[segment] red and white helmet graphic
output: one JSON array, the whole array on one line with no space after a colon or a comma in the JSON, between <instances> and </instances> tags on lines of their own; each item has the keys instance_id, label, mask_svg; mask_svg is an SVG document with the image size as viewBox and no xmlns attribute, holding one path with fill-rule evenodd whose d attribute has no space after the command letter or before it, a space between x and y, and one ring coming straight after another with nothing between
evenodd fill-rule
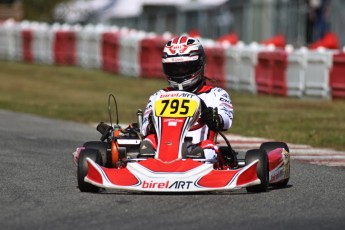
<instances>
[{"instance_id":1,"label":"red and white helmet graphic","mask_svg":"<svg viewBox=\"0 0 345 230\"><path fill-rule=\"evenodd\" d=\"M182 36L171 39L164 48L163 52L162 61L164 74L165 74L171 87L175 89L182 90L193 91L199 88L203 84L204 80L204 75L205 55L204 50L199 40L191 37L185 36Z\"/></svg>"}]
</instances>

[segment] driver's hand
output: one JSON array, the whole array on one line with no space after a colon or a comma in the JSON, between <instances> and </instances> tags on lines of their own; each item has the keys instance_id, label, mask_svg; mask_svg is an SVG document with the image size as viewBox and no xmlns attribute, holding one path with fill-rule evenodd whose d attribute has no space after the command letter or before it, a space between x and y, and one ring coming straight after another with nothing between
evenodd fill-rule
<instances>
[{"instance_id":1,"label":"driver's hand","mask_svg":"<svg viewBox=\"0 0 345 230\"><path fill-rule=\"evenodd\" d=\"M200 117L202 122L206 124L211 130L215 131L219 131L223 129L223 121L222 117L218 114L218 110L217 108L207 107L206 109L202 110Z\"/></svg>"},{"instance_id":2,"label":"driver's hand","mask_svg":"<svg viewBox=\"0 0 345 230\"><path fill-rule=\"evenodd\" d=\"M132 131L136 132L140 132L139 128L138 123L130 123L129 125L125 130L125 132L132 132Z\"/></svg>"}]
</instances>

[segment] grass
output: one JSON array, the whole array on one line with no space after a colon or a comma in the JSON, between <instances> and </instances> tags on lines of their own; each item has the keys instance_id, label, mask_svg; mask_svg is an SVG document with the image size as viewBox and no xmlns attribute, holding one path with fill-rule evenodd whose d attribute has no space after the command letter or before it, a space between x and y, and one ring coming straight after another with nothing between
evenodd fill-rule
<instances>
[{"instance_id":1,"label":"grass","mask_svg":"<svg viewBox=\"0 0 345 230\"><path fill-rule=\"evenodd\" d=\"M141 79L133 77L124 77L96 70L81 69L76 67L56 66L51 66L6 62L0 62L0 108L21 112L30 113L58 119L71 120L84 123L95 123L101 121L109 121L108 112L108 94L113 93L116 97L119 110L119 118L121 123L135 122L137 109L144 109L149 96L160 88L167 86L166 81L159 79ZM235 115L233 125L229 132L243 135L264 137L299 144L307 144L318 147L327 147L345 151L345 100L328 101L324 100L306 100L260 95L256 96L249 94L229 91L235 110Z\"/></svg>"}]
</instances>

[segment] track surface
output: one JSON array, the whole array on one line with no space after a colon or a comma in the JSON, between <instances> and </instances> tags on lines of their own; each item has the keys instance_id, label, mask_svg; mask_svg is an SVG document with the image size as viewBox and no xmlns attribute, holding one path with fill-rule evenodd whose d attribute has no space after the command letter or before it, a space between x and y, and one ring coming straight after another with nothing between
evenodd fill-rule
<instances>
[{"instance_id":1,"label":"track surface","mask_svg":"<svg viewBox=\"0 0 345 230\"><path fill-rule=\"evenodd\" d=\"M0 110L0 155L1 159L0 176L0 217L1 229L237 229L345 229L345 168L314 165L294 160L292 162L290 186L283 189L273 189L266 193L258 194L249 194L244 190L222 193L166 194L149 193L144 194L119 192L96 194L81 193L76 187L76 180L71 152L78 146L87 140L98 140L99 136L92 127L75 123L52 120L28 115L18 114Z\"/></svg>"}]
</instances>

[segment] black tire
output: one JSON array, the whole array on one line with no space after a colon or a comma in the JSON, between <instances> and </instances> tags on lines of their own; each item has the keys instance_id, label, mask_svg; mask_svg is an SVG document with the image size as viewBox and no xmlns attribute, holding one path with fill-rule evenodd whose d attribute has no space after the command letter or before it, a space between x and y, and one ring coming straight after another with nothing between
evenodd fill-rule
<instances>
[{"instance_id":1,"label":"black tire","mask_svg":"<svg viewBox=\"0 0 345 230\"><path fill-rule=\"evenodd\" d=\"M88 170L88 166L86 158L88 157L94 161L98 164L100 164L101 158L99 151L98 151L94 149L85 149L81 151L78 159L77 172L78 186L81 192L89 192L94 193L99 192L100 188L84 181L84 179L87 174Z\"/></svg>"},{"instance_id":2,"label":"black tire","mask_svg":"<svg viewBox=\"0 0 345 230\"><path fill-rule=\"evenodd\" d=\"M251 163L256 160L259 160L257 167L257 175L260 180L261 180L261 184L249 187L245 187L248 192L252 192L256 193L261 192L265 192L268 190L269 182L268 160L267 152L261 149L248 150L245 156L245 164L247 165Z\"/></svg>"},{"instance_id":3,"label":"black tire","mask_svg":"<svg viewBox=\"0 0 345 230\"><path fill-rule=\"evenodd\" d=\"M110 159L109 161L110 154L108 154L107 149L108 149L107 144L106 142L96 141L90 141L83 144L83 146L87 149L93 149L98 150L101 156L101 160L100 165L104 166L108 166L108 165L111 161Z\"/></svg>"},{"instance_id":4,"label":"black tire","mask_svg":"<svg viewBox=\"0 0 345 230\"><path fill-rule=\"evenodd\" d=\"M268 152L277 148L283 148L288 152L289 152L289 148L287 144L283 142L265 142L261 144L260 149L262 149ZM277 183L272 184L272 186L279 187L279 188L284 187L286 187L289 181L290 175L285 179ZM290 162L288 166L288 170L290 173Z\"/></svg>"},{"instance_id":5,"label":"black tire","mask_svg":"<svg viewBox=\"0 0 345 230\"><path fill-rule=\"evenodd\" d=\"M287 144L284 142L265 142L261 144L260 149L262 149L266 151L267 153L277 148L283 148L288 152L289 152L289 148Z\"/></svg>"}]
</instances>

